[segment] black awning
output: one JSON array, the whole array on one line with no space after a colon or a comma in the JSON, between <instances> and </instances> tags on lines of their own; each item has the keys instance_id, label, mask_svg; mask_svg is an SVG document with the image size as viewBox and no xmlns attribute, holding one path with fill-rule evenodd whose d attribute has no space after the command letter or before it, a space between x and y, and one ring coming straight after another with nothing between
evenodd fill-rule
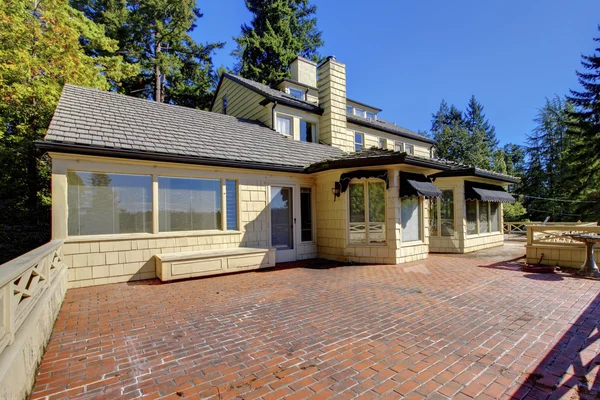
<instances>
[{"instance_id":1,"label":"black awning","mask_svg":"<svg viewBox=\"0 0 600 400\"><path fill-rule=\"evenodd\" d=\"M359 170L355 171L341 174L339 181L341 186L341 191L342 193L346 191L352 179L357 179L366 178L364 179L372 178L376 178L384 180L386 184L386 189L389 189L388 171L384 170Z\"/></svg>"},{"instance_id":2,"label":"black awning","mask_svg":"<svg viewBox=\"0 0 600 400\"><path fill-rule=\"evenodd\" d=\"M493 202L512 203L516 201L513 196L506 192L504 188L500 186L476 182L465 181L465 200L477 200Z\"/></svg>"},{"instance_id":3,"label":"black awning","mask_svg":"<svg viewBox=\"0 0 600 400\"><path fill-rule=\"evenodd\" d=\"M400 172L400 178L399 197L417 196L429 198L442 198L442 192L432 183L431 179L426 177L425 175L412 173Z\"/></svg>"}]
</instances>

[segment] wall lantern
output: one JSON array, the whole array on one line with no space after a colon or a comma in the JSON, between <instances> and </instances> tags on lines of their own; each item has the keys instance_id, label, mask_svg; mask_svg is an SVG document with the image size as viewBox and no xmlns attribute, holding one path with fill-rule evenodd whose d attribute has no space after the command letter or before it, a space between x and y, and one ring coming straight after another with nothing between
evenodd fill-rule
<instances>
[{"instance_id":1,"label":"wall lantern","mask_svg":"<svg viewBox=\"0 0 600 400\"><path fill-rule=\"evenodd\" d=\"M335 182L334 188L332 188L332 192L334 196L334 202L337 197L340 197L341 191L341 186L340 182Z\"/></svg>"}]
</instances>

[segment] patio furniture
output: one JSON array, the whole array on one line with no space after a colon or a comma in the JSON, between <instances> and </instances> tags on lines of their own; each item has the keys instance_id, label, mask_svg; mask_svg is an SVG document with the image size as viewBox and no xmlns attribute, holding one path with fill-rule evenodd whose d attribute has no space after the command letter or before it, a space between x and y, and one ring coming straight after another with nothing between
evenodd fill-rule
<instances>
[{"instance_id":1,"label":"patio furniture","mask_svg":"<svg viewBox=\"0 0 600 400\"><path fill-rule=\"evenodd\" d=\"M577 273L578 275L594 277L600 277L600 272L594 260L594 247L596 243L600 242L600 235L594 234L566 234L574 240L582 242L586 245L586 258L584 263Z\"/></svg>"}]
</instances>

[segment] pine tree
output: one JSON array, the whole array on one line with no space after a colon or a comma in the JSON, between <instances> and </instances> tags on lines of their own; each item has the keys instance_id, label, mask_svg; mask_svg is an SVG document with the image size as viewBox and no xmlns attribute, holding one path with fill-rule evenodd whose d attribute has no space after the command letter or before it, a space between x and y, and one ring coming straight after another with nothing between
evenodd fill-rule
<instances>
[{"instance_id":1,"label":"pine tree","mask_svg":"<svg viewBox=\"0 0 600 400\"><path fill-rule=\"evenodd\" d=\"M495 134L495 127L488 122L483 111L484 107L476 99L474 95L470 98L464 117L465 125L470 134L471 138L470 142L473 146L473 151L477 153L476 162L477 166L486 169L491 169L494 164L494 154L499 143Z\"/></svg>"},{"instance_id":2,"label":"pine tree","mask_svg":"<svg viewBox=\"0 0 600 400\"><path fill-rule=\"evenodd\" d=\"M40 244L49 238L49 162L35 148L34 141L42 138L49 123L64 84L69 83L105 89L109 88L108 79L116 82L135 73L137 68L123 63L122 57L100 55L93 57L84 53L81 43L85 42L104 52L115 52L116 42L106 37L103 28L89 20L80 12L70 7L67 0L7 0L0 3L0 99L0 205L0 217L4 223L0 225L0 258L11 257Z\"/></svg>"},{"instance_id":3,"label":"pine tree","mask_svg":"<svg viewBox=\"0 0 600 400\"><path fill-rule=\"evenodd\" d=\"M72 5L86 14L91 20L105 25L109 36L118 41L118 54L123 54L126 61L140 65L140 74L117 85L112 85L114 89L126 94L179 105L204 109L209 106L216 79L213 69L212 55L215 50L224 47L224 42L202 44L195 42L189 34L196 26L196 21L203 16L196 4L195 0L71 0ZM89 54L98 54L98 49L88 45L87 50Z\"/></svg>"},{"instance_id":4,"label":"pine tree","mask_svg":"<svg viewBox=\"0 0 600 400\"><path fill-rule=\"evenodd\" d=\"M323 45L321 32L317 30L316 6L309 3L309 0L246 0L246 5L253 17L250 25L243 24L241 28L241 34L236 38L237 48L232 54L238 59L235 69L240 75L246 78L263 83L268 84L289 76L288 65L299 55L318 62L318 48Z\"/></svg>"},{"instance_id":5,"label":"pine tree","mask_svg":"<svg viewBox=\"0 0 600 400\"><path fill-rule=\"evenodd\" d=\"M568 100L575 106L571 113L571 121L568 134L571 146L568 156L570 168L573 172L572 177L571 198L586 201L595 201L597 204L583 203L577 203L577 210L587 219L600 220L600 159L598 155L600 151L600 47L596 47L594 53L588 56L583 55L581 63L583 67L583 72L577 72L578 80L582 87L581 91L572 90ZM593 39L596 43L600 43L600 36ZM600 31L600 24L597 29Z\"/></svg>"}]
</instances>

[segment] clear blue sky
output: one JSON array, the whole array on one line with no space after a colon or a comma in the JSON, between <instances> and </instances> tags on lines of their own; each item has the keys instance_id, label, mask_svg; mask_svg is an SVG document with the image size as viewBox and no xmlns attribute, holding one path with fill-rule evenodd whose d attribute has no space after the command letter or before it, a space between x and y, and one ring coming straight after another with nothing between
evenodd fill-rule
<instances>
[{"instance_id":1,"label":"clear blue sky","mask_svg":"<svg viewBox=\"0 0 600 400\"><path fill-rule=\"evenodd\" d=\"M508 0L504 1L458 0L402 1L312 0L317 6L318 28L323 31L324 46L320 51L321 55L334 55L347 66L347 97L384 109L381 117L413 130L429 130L432 113L437 110L442 99L463 109L472 94L484 105L486 115L495 126L501 145L510 142L522 144L534 125L533 119L547 96L567 94L569 89L579 88L574 71L580 69L580 54L592 54L594 44L592 38L600 35L596 28L600 21L600 0L561 1L557 0ZM230 54L235 47L232 37L239 35L241 23L249 22L251 17L242 0L197 1L204 14L192 36L199 41L227 41L226 47L214 55L216 65L232 66L234 61Z\"/></svg>"}]
</instances>

